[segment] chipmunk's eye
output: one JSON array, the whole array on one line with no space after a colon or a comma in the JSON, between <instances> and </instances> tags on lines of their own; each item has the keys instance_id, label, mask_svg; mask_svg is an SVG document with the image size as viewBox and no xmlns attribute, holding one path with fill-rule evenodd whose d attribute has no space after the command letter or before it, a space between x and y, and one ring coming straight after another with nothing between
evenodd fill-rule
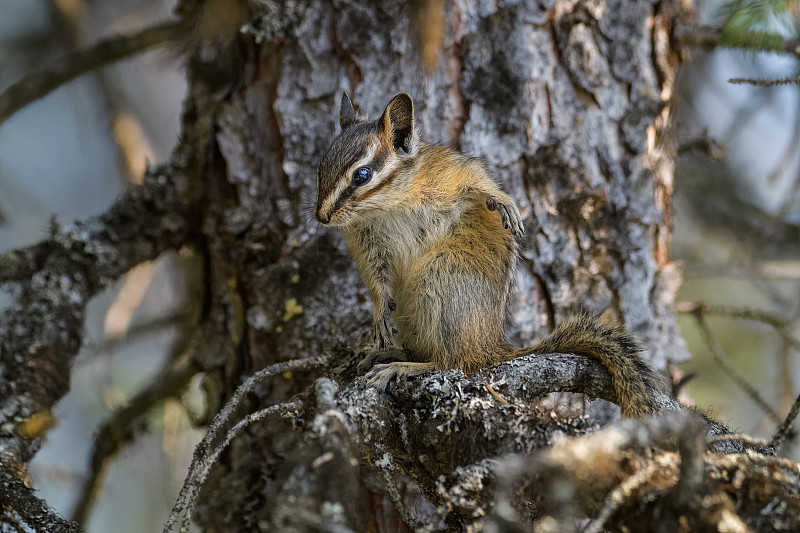
<instances>
[{"instance_id":1,"label":"chipmunk's eye","mask_svg":"<svg viewBox=\"0 0 800 533\"><path fill-rule=\"evenodd\" d=\"M359 186L365 184L371 180L372 176L372 172L371 168L367 167L360 167L354 172L353 177L352 184L355 186Z\"/></svg>"}]
</instances>

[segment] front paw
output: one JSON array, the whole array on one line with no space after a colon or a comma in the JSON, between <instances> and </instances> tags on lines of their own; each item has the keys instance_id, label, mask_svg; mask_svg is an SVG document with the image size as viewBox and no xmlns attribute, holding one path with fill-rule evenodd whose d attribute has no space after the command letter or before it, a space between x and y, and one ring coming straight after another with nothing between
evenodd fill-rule
<instances>
[{"instance_id":1,"label":"front paw","mask_svg":"<svg viewBox=\"0 0 800 533\"><path fill-rule=\"evenodd\" d=\"M376 319L373 325L373 336L379 350L381 350L393 346L394 342L393 338L394 334L398 332L397 326L393 319L391 310L387 308Z\"/></svg>"},{"instance_id":2,"label":"front paw","mask_svg":"<svg viewBox=\"0 0 800 533\"><path fill-rule=\"evenodd\" d=\"M520 235L524 234L524 227L522 218L517 206L512 203L508 204L501 203L494 198L490 197L487 197L486 204L488 209L492 211L497 210L500 214L504 228L509 229L513 235Z\"/></svg>"},{"instance_id":3,"label":"front paw","mask_svg":"<svg viewBox=\"0 0 800 533\"><path fill-rule=\"evenodd\" d=\"M375 349L371 351L361 359L357 366L357 374L363 374L369 370L374 366L380 364L385 364L393 362L408 361L409 357L409 354L400 348L392 348L388 349Z\"/></svg>"},{"instance_id":4,"label":"front paw","mask_svg":"<svg viewBox=\"0 0 800 533\"><path fill-rule=\"evenodd\" d=\"M401 377L413 377L435 370L435 363L427 362L394 362L389 364L380 364L373 367L365 376L368 383L381 391L385 391L392 381Z\"/></svg>"},{"instance_id":5,"label":"front paw","mask_svg":"<svg viewBox=\"0 0 800 533\"><path fill-rule=\"evenodd\" d=\"M395 363L391 364L379 364L374 366L365 376L368 383L382 392L385 392L389 384L402 373L402 368Z\"/></svg>"}]
</instances>

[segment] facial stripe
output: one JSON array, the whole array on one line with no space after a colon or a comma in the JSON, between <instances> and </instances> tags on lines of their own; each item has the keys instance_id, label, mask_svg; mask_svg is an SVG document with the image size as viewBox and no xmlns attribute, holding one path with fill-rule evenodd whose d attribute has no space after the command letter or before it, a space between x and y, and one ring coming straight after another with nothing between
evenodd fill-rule
<instances>
[{"instance_id":1,"label":"facial stripe","mask_svg":"<svg viewBox=\"0 0 800 533\"><path fill-rule=\"evenodd\" d=\"M366 191L361 195L356 198L360 201L366 200L391 183L396 177L399 172L395 169L391 169L393 170L380 179L374 187Z\"/></svg>"},{"instance_id":2,"label":"facial stripe","mask_svg":"<svg viewBox=\"0 0 800 533\"><path fill-rule=\"evenodd\" d=\"M372 160L369 166L372 168L374 175L378 175L382 171L387 159L389 158L390 152L386 150L384 146L379 146L379 150L373 161Z\"/></svg>"},{"instance_id":3,"label":"facial stripe","mask_svg":"<svg viewBox=\"0 0 800 533\"><path fill-rule=\"evenodd\" d=\"M319 211L331 215L343 205L346 200L352 196L355 190L351 183L352 178L352 174L356 169L367 165L371 162L379 148L378 143L372 143L368 148L365 155L361 156L355 163L350 165L341 175L334 189L324 200Z\"/></svg>"},{"instance_id":4,"label":"facial stripe","mask_svg":"<svg viewBox=\"0 0 800 533\"><path fill-rule=\"evenodd\" d=\"M350 163L364 158L372 144L370 137L373 126L364 123L354 125L343 132L328 148L317 168L318 184L318 201L321 213L325 211L324 203L326 199L330 198L330 202L327 206L328 210L343 189L337 188Z\"/></svg>"},{"instance_id":5,"label":"facial stripe","mask_svg":"<svg viewBox=\"0 0 800 533\"><path fill-rule=\"evenodd\" d=\"M369 147L365 156L362 157L348 167L342 176L341 181L345 182L349 184L352 178L352 176L355 170L363 166L370 166L380 147L377 143L372 143Z\"/></svg>"},{"instance_id":6,"label":"facial stripe","mask_svg":"<svg viewBox=\"0 0 800 533\"><path fill-rule=\"evenodd\" d=\"M334 204L343 193L346 188L351 184L341 179L337 184L335 188L324 200L320 208L320 212L330 215L334 212Z\"/></svg>"},{"instance_id":7,"label":"facial stripe","mask_svg":"<svg viewBox=\"0 0 800 533\"><path fill-rule=\"evenodd\" d=\"M337 211L350 197L352 197L356 189L357 188L351 185L346 187L340 196L336 200L331 211L331 215Z\"/></svg>"},{"instance_id":8,"label":"facial stripe","mask_svg":"<svg viewBox=\"0 0 800 533\"><path fill-rule=\"evenodd\" d=\"M394 151L383 143L378 146L378 153L370 165L373 170L373 180L365 187L360 187L357 191L356 200L360 202L369 198L391 183L397 177L397 170L400 165L400 161L394 155Z\"/></svg>"}]
</instances>

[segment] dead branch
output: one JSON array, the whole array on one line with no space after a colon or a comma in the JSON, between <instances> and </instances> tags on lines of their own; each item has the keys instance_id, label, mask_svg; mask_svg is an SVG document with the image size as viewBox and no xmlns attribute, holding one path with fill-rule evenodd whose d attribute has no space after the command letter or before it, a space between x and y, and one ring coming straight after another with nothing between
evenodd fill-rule
<instances>
[{"instance_id":1,"label":"dead branch","mask_svg":"<svg viewBox=\"0 0 800 533\"><path fill-rule=\"evenodd\" d=\"M765 88L794 84L800 84L800 77L796 76L791 77L781 78L747 78L741 77L728 79L728 83L739 85L750 85Z\"/></svg>"},{"instance_id":2,"label":"dead branch","mask_svg":"<svg viewBox=\"0 0 800 533\"><path fill-rule=\"evenodd\" d=\"M226 404L216 415L205 436L195 448L189 470L170 515L164 527L164 533L171 531L180 514L190 511L201 485L207 474L206 470L213 464L221 451L231 443L228 439L222 446L212 450L211 446L230 421L235 410L239 408L245 396L268 378L280 373L292 370L299 370L321 366L329 361L325 357L313 358L294 360L275 364L256 372L237 388L234 394ZM239 428L232 430L234 438L249 422ZM271 411L262 414L266 417ZM287 404L282 405L288 409Z\"/></svg>"},{"instance_id":3,"label":"dead branch","mask_svg":"<svg viewBox=\"0 0 800 533\"><path fill-rule=\"evenodd\" d=\"M0 314L0 358L5 370L0 386L0 409L3 429L0 433L0 445L9 457L24 465L36 450L35 439L26 438L18 432L19 425L38 413L49 412L54 403L69 389L70 365L82 342L84 310L89 299L139 263L153 259L165 250L176 248L186 242L189 230L188 219L193 199L181 167L166 165L148 173L142 186L131 188L105 214L68 225L54 223L49 238L35 245L0 256L0 264L13 263L12 274L0 279L16 300Z\"/></svg>"},{"instance_id":4,"label":"dead branch","mask_svg":"<svg viewBox=\"0 0 800 533\"><path fill-rule=\"evenodd\" d=\"M210 473L220 456L228 447L235 438L239 435L251 424L276 414L287 414L302 407L302 403L295 401L271 406L245 416L226 432L223 441L218 445L201 462L202 469L190 473L194 474L193 479L186 478L190 483L190 488L183 508L184 516L181 527L181 531L188 531L193 509L195 507L198 495Z\"/></svg>"},{"instance_id":5,"label":"dead branch","mask_svg":"<svg viewBox=\"0 0 800 533\"><path fill-rule=\"evenodd\" d=\"M145 29L131 35L116 35L100 41L90 48L71 53L45 68L28 74L21 80L13 84L0 94L0 125L15 112L47 94L58 87L81 75L148 49L177 39L187 28L185 21L169 21Z\"/></svg>"},{"instance_id":6,"label":"dead branch","mask_svg":"<svg viewBox=\"0 0 800 533\"><path fill-rule=\"evenodd\" d=\"M387 393L380 393L358 377L341 389L331 378L319 378L315 385L316 409L309 413L311 419L296 426L308 428L291 448L298 450L281 469L281 494L270 499L263 511L275 527L318 527L323 518L318 510L332 505L341 512L336 522L355 531L365 518L362 510L345 501L353 494L326 493L325 505L301 491L311 485L324 492L335 482L342 493L345 482L318 473L322 465L356 455L361 469L382 476L391 499L406 525L424 529L447 515L448 525L484 524L485 518L504 530L516 531L505 526L525 523L527 514L553 510L550 519L560 531L570 531L578 517L595 517L594 530L614 523L634 509L633 517L653 516L654 506L670 511L673 517L692 516L705 526L716 525L724 518L733 523L745 523L733 510L729 495L709 481L708 458L719 453L749 454L751 461L782 465L787 461L761 454L772 450L682 406L665 395L657 399L667 415L650 420L628 420L595 433L586 417L570 418L532 405L550 392L579 392L613 401L614 392L609 375L599 363L584 357L553 354L524 357L495 366L468 378L456 371L436 372L391 384ZM392 495L393 478L399 475L415 481L430 504L429 517L409 516L398 494ZM278 506L302 500L304 510L289 517ZM342 380L347 371L345 365L333 371ZM706 497L709 512L696 508ZM354 476L352 466L337 465ZM358 482L345 490L358 491ZM649 450L654 447L661 450L652 455ZM527 492L519 487L536 487Z\"/></svg>"},{"instance_id":7,"label":"dead branch","mask_svg":"<svg viewBox=\"0 0 800 533\"><path fill-rule=\"evenodd\" d=\"M586 417L572 418L534 407L536 402L551 392L579 392L613 401L615 397L610 377L602 365L586 357L552 354L524 357L495 366L468 378L458 371L438 372L398 382L382 395L359 377L341 389L329 378L318 378L315 389L317 407L312 421L298 425L310 428L293 448L319 450L314 452L292 454L293 468L283 468L306 480L301 486L327 486L331 481L315 475L313 483L305 478L314 466L354 453L361 458L361 468L373 469L390 485L395 474L412 479L432 504L446 506L421 523L438 523L437 517L453 512L459 518L449 517L458 524L475 513L485 512L492 500L492 489L497 483L497 461L493 459L512 453L529 454L552 448L559 435L580 436L593 429ZM666 412L678 411L685 426L694 428L692 432L677 430L687 444L678 446L686 468L676 467L675 482L691 494L703 478L701 463L706 438L731 433L728 429L685 408L664 394L656 400ZM288 492L269 503L263 512L268 516L279 515L289 520L275 505L285 505L285 499L302 496ZM710 445L714 449L729 452L743 451L747 442L725 441ZM332 423L337 427L338 444L334 445L322 438ZM352 510L356 514L341 518L342 523L360 524L362 510ZM334 370L334 376L346 380L347 369L345 365ZM406 524L418 525L421 519L403 513ZM330 502L338 502L346 509L345 502L338 496ZM564 512L564 517L575 517L576 510ZM392 499L398 508L403 508L396 494ZM196 452L206 457L202 442ZM309 502L307 510L320 508ZM650 443L646 439L638 446L645 447ZM625 479L617 476L614 486ZM296 515L291 522L299 527ZM501 393L505 403L496 399ZM319 447L326 442L325 452ZM312 520L308 514L302 520Z\"/></svg>"},{"instance_id":8,"label":"dead branch","mask_svg":"<svg viewBox=\"0 0 800 533\"><path fill-rule=\"evenodd\" d=\"M717 363L722 369L760 408L777 424L781 421L780 417L770 405L763 399L759 393L730 363L721 347L711 333L702 310L698 308L692 314L697 323L706 344Z\"/></svg>"},{"instance_id":9,"label":"dead branch","mask_svg":"<svg viewBox=\"0 0 800 533\"><path fill-rule=\"evenodd\" d=\"M126 406L113 413L111 417L102 424L96 434L90 462L89 473L85 479L79 493L80 495L72 513L71 520L84 525L102 483L109 461L127 444L133 440L135 433L132 428L148 411L168 398L178 395L188 384L191 379L198 371L193 361L178 368L172 368L172 361L168 367L157 373L153 381L133 396Z\"/></svg>"},{"instance_id":10,"label":"dead branch","mask_svg":"<svg viewBox=\"0 0 800 533\"><path fill-rule=\"evenodd\" d=\"M45 531L51 533L78 533L78 524L63 519L42 500L36 497L33 489L10 469L10 462L7 457L3 457L0 462L0 525L10 525L12 530L25 531Z\"/></svg>"},{"instance_id":11,"label":"dead branch","mask_svg":"<svg viewBox=\"0 0 800 533\"><path fill-rule=\"evenodd\" d=\"M792 334L790 330L792 326L793 319L780 316L779 314L759 309L743 308L710 304L706 302L678 302L675 307L677 312L691 314L696 313L729 317L765 323L775 329L778 334L783 338L786 343L796 350L800 352L800 342Z\"/></svg>"},{"instance_id":12,"label":"dead branch","mask_svg":"<svg viewBox=\"0 0 800 533\"><path fill-rule=\"evenodd\" d=\"M776 448L780 448L786 439L792 432L792 424L800 412L800 395L798 395L784 420L781 424L771 440L769 445Z\"/></svg>"},{"instance_id":13,"label":"dead branch","mask_svg":"<svg viewBox=\"0 0 800 533\"><path fill-rule=\"evenodd\" d=\"M541 505L545 513L537 522L537 531L562 531L574 529L576 518L598 514L584 531L614 530L637 531L719 530L740 531L772 531L776 523L789 524L788 530L798 525L796 510L800 499L791 489L776 496L776 485L796 486L800 478L791 462L750 451L739 454L703 453L704 442L697 419L684 413L672 413L664 416L638 421L626 420L579 439L564 439L538 454L503 459L503 466L496 469L501 488L486 525L497 525L520 520L521 502L510 500L512 494L543 494ZM770 505L783 508L775 516L766 516L761 510ZM566 494L574 507L565 510L558 494ZM765 477L770 467L776 472L774 481ZM658 516L658 527L654 528L652 516ZM741 490L743 484L751 485L752 491Z\"/></svg>"}]
</instances>

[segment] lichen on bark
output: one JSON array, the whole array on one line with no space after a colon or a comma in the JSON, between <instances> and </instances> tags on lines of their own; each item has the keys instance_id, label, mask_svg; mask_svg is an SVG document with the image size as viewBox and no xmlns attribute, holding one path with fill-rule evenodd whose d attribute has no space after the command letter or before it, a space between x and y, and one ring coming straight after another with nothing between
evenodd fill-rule
<instances>
[{"instance_id":1,"label":"lichen on bark","mask_svg":"<svg viewBox=\"0 0 800 533\"><path fill-rule=\"evenodd\" d=\"M373 117L398 92L411 93L423 134L485 160L493 176L518 202L526 223L509 330L510 341L526 345L574 310L610 311L649 348L648 355L657 368L686 357L670 306L681 277L668 255L673 158L667 130L677 54L671 28L684 9L682 1L444 1L442 49L431 73L425 72L414 27L419 2L340 0L303 2L182 0L178 15L199 17L186 47L189 89L184 106L181 138L170 163L155 170L102 217L55 229L43 244L0 256L0 282L17 298L0 323L2 451L24 464L36 450L35 439L23 439L15 429L38 412L47 411L68 388L69 365L80 344L83 310L88 298L129 269L167 249L188 245L201 257L205 286L192 356L205 381L210 419L232 397L239 399L222 426L213 426L217 439L242 413L301 402L281 419L253 422L220 456L202 490L192 518L205 530L356 531L410 527L527 531L531 525L574 527L576 517L590 517L594 528L653 525L668 512L674 526L695 511L702 527L720 522L766 529L768 507L796 508L796 469L734 439L725 427L692 415L624 423L598 431L598 417L538 403L547 392L578 392L615 401L608 374L594 361L569 355L523 358L465 377L454 370L402 381L382 395L356 376L355 365L367 343L373 304L339 233L314 223L315 163L336 132L337 107L342 90ZM235 396L245 378L277 363L327 354L325 367L294 366ZM730 489L730 474L770 488L771 501ZM708 513L673 495L673 486L706 498ZM595 484L583 483L574 465L588 464L600 457ZM783 494L766 478L775 471L789 491ZM659 400L666 411L685 411L666 395ZM706 438L722 437L710 450L735 454L704 453ZM791 513L774 513L792 527Z\"/></svg>"}]
</instances>

